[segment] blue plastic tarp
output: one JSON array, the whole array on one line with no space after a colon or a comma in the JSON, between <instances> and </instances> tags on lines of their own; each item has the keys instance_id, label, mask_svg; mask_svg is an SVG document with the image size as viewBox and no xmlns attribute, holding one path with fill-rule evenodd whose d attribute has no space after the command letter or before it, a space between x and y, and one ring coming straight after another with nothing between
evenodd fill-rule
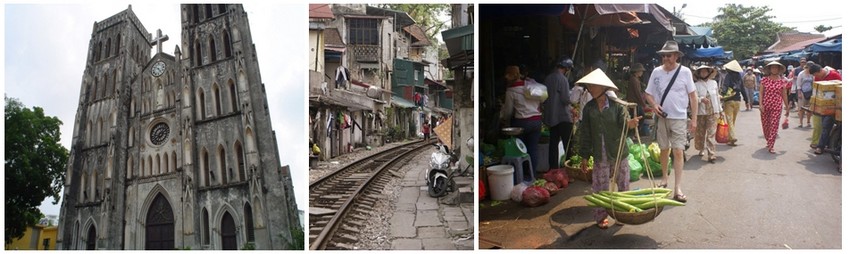
<instances>
[{"instance_id":1,"label":"blue plastic tarp","mask_svg":"<svg viewBox=\"0 0 850 254\"><path fill-rule=\"evenodd\" d=\"M711 47L709 48L699 48L695 50L687 50L686 53L688 57L698 59L712 58L715 59L732 59L732 51L726 51L721 47Z\"/></svg>"},{"instance_id":2,"label":"blue plastic tarp","mask_svg":"<svg viewBox=\"0 0 850 254\"><path fill-rule=\"evenodd\" d=\"M808 51L815 52L842 52L842 40L843 39L839 38L819 43L815 43L809 46Z\"/></svg>"}]
</instances>

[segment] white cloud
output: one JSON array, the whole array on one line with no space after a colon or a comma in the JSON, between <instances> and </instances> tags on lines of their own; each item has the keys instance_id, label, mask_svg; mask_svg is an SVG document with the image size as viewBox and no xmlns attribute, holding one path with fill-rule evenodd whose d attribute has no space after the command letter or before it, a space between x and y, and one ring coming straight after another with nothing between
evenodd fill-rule
<instances>
[{"instance_id":1,"label":"white cloud","mask_svg":"<svg viewBox=\"0 0 850 254\"><path fill-rule=\"evenodd\" d=\"M70 146L88 45L94 22L103 20L128 8L128 3L103 2L96 4L30 5L10 4L4 5L5 35L5 92L7 96L18 98L29 107L36 106L44 108L46 114L59 117L63 121L61 142L66 148ZM276 132L280 156L282 165L290 165L299 209L307 210L307 173L306 94L307 4L247 4L243 7L247 13L253 39L257 51L263 82L266 86L269 107L273 128ZM132 4L132 9L147 30L154 35L158 28L171 37L163 46L163 51L172 55L175 45L180 44L180 5L176 4L146 4ZM42 205L42 211L47 214L59 214L59 206L50 204L50 199Z\"/></svg>"}]
</instances>

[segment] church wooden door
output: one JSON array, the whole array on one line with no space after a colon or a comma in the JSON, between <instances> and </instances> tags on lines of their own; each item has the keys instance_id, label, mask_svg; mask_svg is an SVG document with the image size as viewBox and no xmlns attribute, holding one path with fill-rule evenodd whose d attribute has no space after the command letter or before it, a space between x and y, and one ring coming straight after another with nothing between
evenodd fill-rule
<instances>
[{"instance_id":1,"label":"church wooden door","mask_svg":"<svg viewBox=\"0 0 850 254\"><path fill-rule=\"evenodd\" d=\"M175 248L174 241L174 218L171 206L165 198L159 193L152 203L148 211L146 219L145 238L145 249L150 250L172 250Z\"/></svg>"},{"instance_id":2,"label":"church wooden door","mask_svg":"<svg viewBox=\"0 0 850 254\"><path fill-rule=\"evenodd\" d=\"M222 250L237 250L237 244L235 223L231 215L226 211L222 219L221 226Z\"/></svg>"}]
</instances>

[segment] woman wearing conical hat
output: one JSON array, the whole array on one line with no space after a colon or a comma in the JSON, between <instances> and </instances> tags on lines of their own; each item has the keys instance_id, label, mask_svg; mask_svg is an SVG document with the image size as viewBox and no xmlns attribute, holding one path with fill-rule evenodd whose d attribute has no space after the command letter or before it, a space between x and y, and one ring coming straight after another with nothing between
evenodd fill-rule
<instances>
[{"instance_id":1,"label":"woman wearing conical hat","mask_svg":"<svg viewBox=\"0 0 850 254\"><path fill-rule=\"evenodd\" d=\"M714 68L704 65L696 68L694 73L698 102L697 128L695 140L695 147L699 152L700 157L707 154L709 163L713 163L716 159L715 137L717 120L719 116L721 107L719 100L717 82L713 79L717 72Z\"/></svg>"},{"instance_id":2,"label":"woman wearing conical hat","mask_svg":"<svg viewBox=\"0 0 850 254\"><path fill-rule=\"evenodd\" d=\"M726 70L731 71L726 76L726 80L723 82L724 84L720 91L724 95L720 98L723 103L723 108L729 128L729 139L726 145L736 146L737 139L735 132L735 124L737 119L737 115L740 110L740 102L742 98L743 84L743 80L741 74L743 70L736 60L733 60L723 66Z\"/></svg>"},{"instance_id":3,"label":"woman wearing conical hat","mask_svg":"<svg viewBox=\"0 0 850 254\"><path fill-rule=\"evenodd\" d=\"M585 86L593 98L583 108L583 118L579 127L579 154L582 158L581 169L587 173L587 158L592 155L595 161L594 165L592 189L594 192L605 191L609 189L610 173L618 160L620 165L616 172L616 178L619 191L627 191L629 187L629 167L627 158L628 150L619 148L621 139L627 138L622 131L623 126L627 125L629 129L636 127L641 117L630 118L625 107L609 99L605 92L610 90L617 91L617 87L613 83L600 69L596 69L575 83ZM594 217L598 227L604 229L609 227L606 210L597 207L594 211Z\"/></svg>"},{"instance_id":4,"label":"woman wearing conical hat","mask_svg":"<svg viewBox=\"0 0 850 254\"><path fill-rule=\"evenodd\" d=\"M790 109L786 94L786 84L789 82L782 75L786 68L780 63L774 61L767 64L768 76L762 78L762 85L759 89L759 95L761 98L760 106L759 108L764 136L767 142L766 148L770 154L776 154L774 147L781 117L783 109L787 110L785 115L788 116Z\"/></svg>"}]
</instances>

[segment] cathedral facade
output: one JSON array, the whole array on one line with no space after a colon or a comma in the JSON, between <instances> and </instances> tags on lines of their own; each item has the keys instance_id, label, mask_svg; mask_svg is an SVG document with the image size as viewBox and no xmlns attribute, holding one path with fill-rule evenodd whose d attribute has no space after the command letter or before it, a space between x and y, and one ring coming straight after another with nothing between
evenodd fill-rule
<instances>
[{"instance_id":1,"label":"cathedral facade","mask_svg":"<svg viewBox=\"0 0 850 254\"><path fill-rule=\"evenodd\" d=\"M281 167L265 91L246 13L240 4L182 4L181 9L181 44L173 49L173 55L163 52L162 44L169 36L149 33L130 8L94 24L82 80L62 203L57 243L58 249L121 249L130 250L153 249L284 249L300 239L292 239L291 230L301 230L288 167Z\"/></svg>"}]
</instances>

